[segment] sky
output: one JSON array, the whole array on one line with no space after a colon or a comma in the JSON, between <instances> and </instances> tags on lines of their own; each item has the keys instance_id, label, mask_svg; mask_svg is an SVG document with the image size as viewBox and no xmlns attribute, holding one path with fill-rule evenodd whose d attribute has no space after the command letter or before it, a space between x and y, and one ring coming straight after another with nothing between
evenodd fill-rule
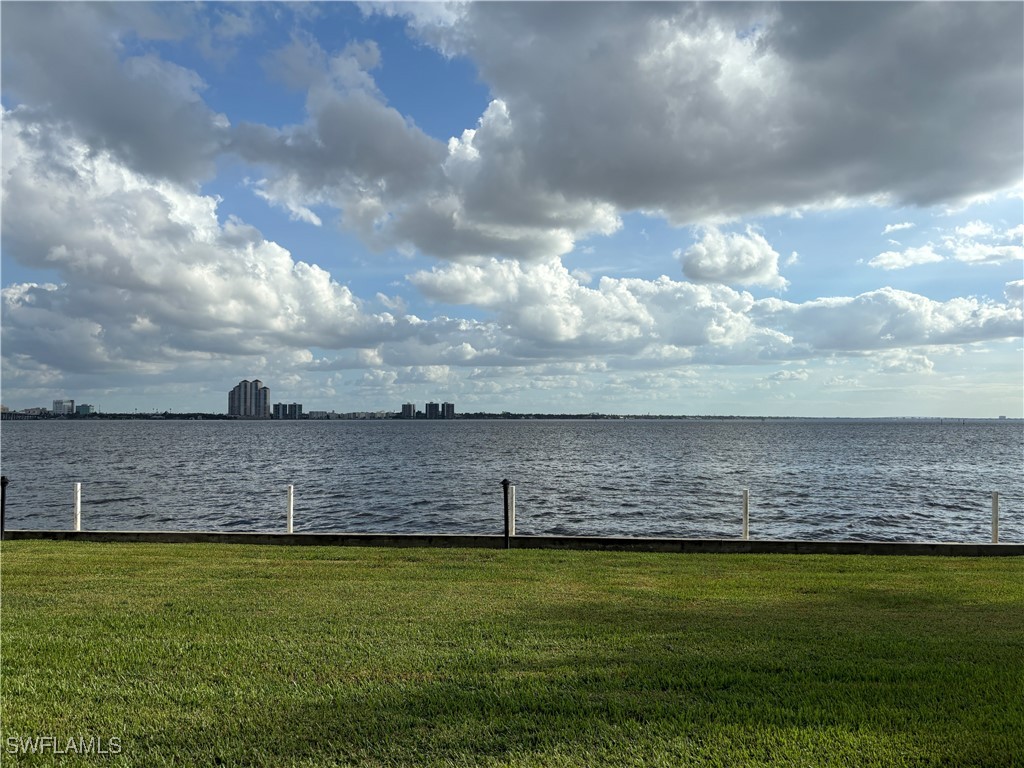
<instances>
[{"instance_id":1,"label":"sky","mask_svg":"<svg viewBox=\"0 0 1024 768\"><path fill-rule=\"evenodd\" d=\"M404 402L452 401L459 411L700 415L1024 417L1024 3L364 3L3 3L0 7L2 131L2 401L15 410L70 397L106 412L227 411L227 392L242 379L261 379L275 402L301 402L307 410L398 410Z\"/></svg>"}]
</instances>

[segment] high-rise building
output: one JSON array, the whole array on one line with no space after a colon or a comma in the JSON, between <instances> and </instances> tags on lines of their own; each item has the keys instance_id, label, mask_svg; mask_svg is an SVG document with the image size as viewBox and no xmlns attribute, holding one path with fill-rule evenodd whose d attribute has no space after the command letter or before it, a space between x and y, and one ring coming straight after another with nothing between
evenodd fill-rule
<instances>
[{"instance_id":1,"label":"high-rise building","mask_svg":"<svg viewBox=\"0 0 1024 768\"><path fill-rule=\"evenodd\" d=\"M75 407L74 400L69 400L61 399L59 400L53 400L51 412L55 415L73 415L75 412Z\"/></svg>"},{"instance_id":2,"label":"high-rise building","mask_svg":"<svg viewBox=\"0 0 1024 768\"><path fill-rule=\"evenodd\" d=\"M425 415L427 419L440 419L440 406L435 402L428 402L425 406Z\"/></svg>"},{"instance_id":3,"label":"high-rise building","mask_svg":"<svg viewBox=\"0 0 1024 768\"><path fill-rule=\"evenodd\" d=\"M273 405L273 419L284 419L297 420L302 418L303 412L303 405L296 403L289 404L279 403Z\"/></svg>"},{"instance_id":4,"label":"high-rise building","mask_svg":"<svg viewBox=\"0 0 1024 768\"><path fill-rule=\"evenodd\" d=\"M441 406L441 417L444 419L455 419L455 408L453 403L448 402L444 402Z\"/></svg>"},{"instance_id":5,"label":"high-rise building","mask_svg":"<svg viewBox=\"0 0 1024 768\"><path fill-rule=\"evenodd\" d=\"M243 380L228 393L228 415L233 416L253 418L270 418L271 414L270 405L270 393L269 388L264 386L260 380Z\"/></svg>"},{"instance_id":6,"label":"high-rise building","mask_svg":"<svg viewBox=\"0 0 1024 768\"><path fill-rule=\"evenodd\" d=\"M414 403L407 403L403 404L401 413L403 419L415 419L416 415L416 408Z\"/></svg>"}]
</instances>

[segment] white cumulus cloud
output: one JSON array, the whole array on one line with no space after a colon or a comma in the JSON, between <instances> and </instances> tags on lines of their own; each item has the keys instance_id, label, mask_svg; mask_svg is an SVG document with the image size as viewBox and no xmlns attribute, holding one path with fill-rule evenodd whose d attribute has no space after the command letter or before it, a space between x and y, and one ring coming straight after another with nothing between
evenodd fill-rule
<instances>
[{"instance_id":1,"label":"white cumulus cloud","mask_svg":"<svg viewBox=\"0 0 1024 768\"><path fill-rule=\"evenodd\" d=\"M506 115L500 145L478 147L485 167L499 155L516 160L539 189L579 201L605 201L619 210L661 211L674 222L686 224L761 211L860 199L924 205L961 199L1018 183L1021 163L1022 17L1020 6L988 4L781 4L479 3L454 6L442 23L413 4L407 10L414 33L449 55L463 55L473 61Z\"/></svg>"},{"instance_id":2,"label":"white cumulus cloud","mask_svg":"<svg viewBox=\"0 0 1024 768\"><path fill-rule=\"evenodd\" d=\"M615 232L625 211L645 211L678 225L721 220L754 213L880 200L923 205L956 200L1017 183L1014 173L1024 159L1018 138L1021 113L1021 72L1020 8L1012 4L828 4L789 4L477 3L428 9L419 4L364 6L367 13L405 14L413 33L445 54L471 60L493 97L476 124L454 137L430 137L385 101L372 76L382 53L368 44L350 44L339 52L324 51L316 42L298 38L272 59L283 80L307 91L307 120L285 130L250 123L233 129L232 149L267 171L264 196L300 217L320 203L336 208L344 225L378 248L404 247L448 259L489 256L542 260L568 253L582 236ZM756 283L780 289L783 279L755 272ZM940 88L944 99L926 98Z\"/></svg>"},{"instance_id":3,"label":"white cumulus cloud","mask_svg":"<svg viewBox=\"0 0 1024 768\"><path fill-rule=\"evenodd\" d=\"M229 142L228 118L211 110L201 98L206 85L195 72L162 59L151 53L122 57L123 38L164 39L184 34L183 20L174 9L165 14L143 4L19 3L4 8L2 31L3 89L6 97L14 97L54 122L73 121L81 141L94 151L107 152L138 171L182 182L197 182L213 175L215 158Z\"/></svg>"},{"instance_id":4,"label":"white cumulus cloud","mask_svg":"<svg viewBox=\"0 0 1024 768\"><path fill-rule=\"evenodd\" d=\"M795 347L820 353L827 351L862 351L953 344L965 344L990 340L1020 338L1024 333L1024 317L1019 307L971 298L956 298L945 301L936 301L920 295L891 288L883 288L852 297L823 298L797 304L771 298L757 301L750 316L757 321L791 335Z\"/></svg>"},{"instance_id":5,"label":"white cumulus cloud","mask_svg":"<svg viewBox=\"0 0 1024 768\"><path fill-rule=\"evenodd\" d=\"M998 264L1024 260L1024 246L1021 242L1021 235L1024 230L1024 224L1000 233L992 223L975 220L963 226L956 227L953 233L944 236L944 244L955 260L972 264Z\"/></svg>"},{"instance_id":6,"label":"white cumulus cloud","mask_svg":"<svg viewBox=\"0 0 1024 768\"><path fill-rule=\"evenodd\" d=\"M779 273L779 255L761 234L748 227L745 234L735 233L724 234L715 227L705 227L700 241L691 246L684 252L675 252L682 262L683 272L689 279L700 282L712 282L743 285L761 285L776 289L785 289L789 284Z\"/></svg>"},{"instance_id":7,"label":"white cumulus cloud","mask_svg":"<svg viewBox=\"0 0 1024 768\"><path fill-rule=\"evenodd\" d=\"M901 349L897 350L890 350L876 354L874 359L877 372L888 374L931 374L934 370L934 363L925 355L910 349Z\"/></svg>"},{"instance_id":8,"label":"white cumulus cloud","mask_svg":"<svg viewBox=\"0 0 1024 768\"><path fill-rule=\"evenodd\" d=\"M869 266L887 270L904 269L913 266L944 261L942 256L934 251L933 245L929 244L924 246L908 248L902 251L886 251L873 258L868 262Z\"/></svg>"},{"instance_id":9,"label":"white cumulus cloud","mask_svg":"<svg viewBox=\"0 0 1024 768\"><path fill-rule=\"evenodd\" d=\"M4 291L4 356L24 354L50 366L96 370L160 364L209 355L258 356L268 349L282 348L366 346L402 334L402 323L388 312L366 312L360 301L319 266L294 259L289 252L238 219L218 222L215 198L198 195L167 180L151 180L126 168L112 153L96 152L52 123L38 124L18 110L4 114L3 151L4 172L3 225L6 251L23 264L56 270L67 281L60 284L19 284Z\"/></svg>"},{"instance_id":10,"label":"white cumulus cloud","mask_svg":"<svg viewBox=\"0 0 1024 768\"><path fill-rule=\"evenodd\" d=\"M910 222L899 223L886 225L882 233L883 235L887 235L893 232L914 228L915 224Z\"/></svg>"}]
</instances>

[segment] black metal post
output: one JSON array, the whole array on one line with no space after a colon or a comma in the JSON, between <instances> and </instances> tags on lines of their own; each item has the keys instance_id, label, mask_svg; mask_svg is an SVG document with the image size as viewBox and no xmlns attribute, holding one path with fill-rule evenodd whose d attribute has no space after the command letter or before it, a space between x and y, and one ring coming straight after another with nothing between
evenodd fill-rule
<instances>
[{"instance_id":1,"label":"black metal post","mask_svg":"<svg viewBox=\"0 0 1024 768\"><path fill-rule=\"evenodd\" d=\"M510 513L509 494L510 480L504 479L500 482L503 488L504 502L504 543L506 549L510 549Z\"/></svg>"},{"instance_id":2,"label":"black metal post","mask_svg":"<svg viewBox=\"0 0 1024 768\"><path fill-rule=\"evenodd\" d=\"M9 481L6 476L0 476L0 540L4 540L5 522L6 490Z\"/></svg>"}]
</instances>

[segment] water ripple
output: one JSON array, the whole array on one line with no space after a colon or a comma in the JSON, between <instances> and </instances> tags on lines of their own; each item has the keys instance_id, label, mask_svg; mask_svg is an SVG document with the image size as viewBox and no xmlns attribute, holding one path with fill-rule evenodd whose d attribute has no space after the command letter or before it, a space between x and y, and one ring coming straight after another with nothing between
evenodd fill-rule
<instances>
[{"instance_id":1,"label":"water ripple","mask_svg":"<svg viewBox=\"0 0 1024 768\"><path fill-rule=\"evenodd\" d=\"M1024 432L1018 422L968 422L954 425L924 422L761 421L231 422L68 421L60 422L5 422L2 448L3 472L11 478L6 519L10 528L70 528L72 482L83 482L82 522L86 529L229 530L283 530L287 484L295 485L295 530L351 532L500 533L503 526L500 480L506 476L517 485L517 531L524 534L737 538L741 532L742 490L750 489L750 536L765 539L924 541L989 541L992 490L1000 491L1001 541L1024 542Z\"/></svg>"}]
</instances>

